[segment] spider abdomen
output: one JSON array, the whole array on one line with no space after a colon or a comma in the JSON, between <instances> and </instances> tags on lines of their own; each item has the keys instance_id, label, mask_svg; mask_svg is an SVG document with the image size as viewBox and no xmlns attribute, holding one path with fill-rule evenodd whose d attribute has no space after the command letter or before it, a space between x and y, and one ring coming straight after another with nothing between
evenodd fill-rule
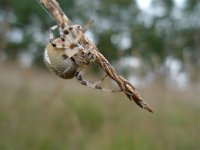
<instances>
[{"instance_id":1,"label":"spider abdomen","mask_svg":"<svg viewBox=\"0 0 200 150\"><path fill-rule=\"evenodd\" d=\"M70 79L74 77L77 69L78 67L72 59L67 56L67 54L65 54L65 50L63 49L56 49L50 44L48 44L46 49L45 50L44 55L44 59L45 63L50 70L51 70L57 75L62 78L66 79Z\"/></svg>"}]
</instances>

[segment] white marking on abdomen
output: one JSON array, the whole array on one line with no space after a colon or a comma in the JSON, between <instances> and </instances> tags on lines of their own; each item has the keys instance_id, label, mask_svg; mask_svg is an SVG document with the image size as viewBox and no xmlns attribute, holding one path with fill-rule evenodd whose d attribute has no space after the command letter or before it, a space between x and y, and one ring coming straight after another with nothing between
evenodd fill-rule
<instances>
[{"instance_id":1,"label":"white marking on abdomen","mask_svg":"<svg viewBox=\"0 0 200 150\"><path fill-rule=\"evenodd\" d=\"M47 48L46 50L45 48L44 57L45 61L49 64L51 64L48 54Z\"/></svg>"}]
</instances>

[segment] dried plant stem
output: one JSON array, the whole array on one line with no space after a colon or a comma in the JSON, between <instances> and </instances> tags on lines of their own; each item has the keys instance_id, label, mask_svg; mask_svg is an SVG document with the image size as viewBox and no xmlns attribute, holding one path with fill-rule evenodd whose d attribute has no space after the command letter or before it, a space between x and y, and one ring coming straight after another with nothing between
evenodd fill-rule
<instances>
[{"instance_id":1,"label":"dried plant stem","mask_svg":"<svg viewBox=\"0 0 200 150\"><path fill-rule=\"evenodd\" d=\"M117 83L120 88L126 95L131 101L135 101L136 104L145 109L149 111L149 112L153 112L153 111L147 103L143 100L138 92L128 81L118 74L105 57L99 52L97 48L84 34L80 37L81 44L89 45L93 47L95 55L96 55L96 63L106 72L109 77ZM40 0L40 3L44 5L44 6L48 11L55 19L60 26L68 26L73 25L69 18L67 17L60 7L57 1L55 0ZM77 37L79 36L78 34Z\"/></svg>"}]
</instances>

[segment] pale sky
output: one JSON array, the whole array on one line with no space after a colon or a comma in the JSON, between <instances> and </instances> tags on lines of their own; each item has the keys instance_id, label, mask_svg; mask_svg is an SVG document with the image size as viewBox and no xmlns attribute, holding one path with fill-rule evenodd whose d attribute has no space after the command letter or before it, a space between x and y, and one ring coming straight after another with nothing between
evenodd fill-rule
<instances>
[{"instance_id":1,"label":"pale sky","mask_svg":"<svg viewBox=\"0 0 200 150\"><path fill-rule=\"evenodd\" d=\"M144 10L149 8L152 0L136 0L137 3L140 8L140 9Z\"/></svg>"},{"instance_id":2,"label":"pale sky","mask_svg":"<svg viewBox=\"0 0 200 150\"><path fill-rule=\"evenodd\" d=\"M136 0L137 3L140 8L140 9L145 10L149 8L151 4L152 0ZM187 0L174 0L174 1L176 5L176 6L181 8L184 7L185 1Z\"/></svg>"}]
</instances>

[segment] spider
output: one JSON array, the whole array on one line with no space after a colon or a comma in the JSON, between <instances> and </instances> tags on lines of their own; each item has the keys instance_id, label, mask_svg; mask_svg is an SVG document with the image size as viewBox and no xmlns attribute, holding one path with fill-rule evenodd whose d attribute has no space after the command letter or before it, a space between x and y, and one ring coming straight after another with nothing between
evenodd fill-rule
<instances>
[{"instance_id":1,"label":"spider","mask_svg":"<svg viewBox=\"0 0 200 150\"><path fill-rule=\"evenodd\" d=\"M44 53L44 61L48 68L54 72L55 74L64 79L68 79L75 78L83 85L94 89L97 89L108 92L119 92L122 90L112 90L104 88L100 85L105 79L108 76L106 75L100 80L94 83L87 80L82 77L84 69L91 63L95 62L96 58L93 49L92 45L88 43L81 44L81 38L85 32L86 30L87 29L83 29L80 25L76 25L66 26L54 25L56 26L51 27L49 31L49 42L46 47ZM54 34L53 33L57 28L59 31L59 36L61 37L54 38Z\"/></svg>"},{"instance_id":2,"label":"spider","mask_svg":"<svg viewBox=\"0 0 200 150\"><path fill-rule=\"evenodd\" d=\"M115 71L115 70L106 58L99 52L97 47L84 35L85 30L79 25L74 25L61 9L58 2L55 0L39 0L45 7L48 11L55 19L58 25L51 27L49 37L50 41L47 45L44 54L44 59L47 66L56 74L62 78L67 79L75 78L83 85L96 89L100 89L105 91L114 92L123 92L130 100L135 102L139 106L149 111L150 112L154 112L151 108L143 99L133 85ZM82 74L84 68L93 62L97 63L106 74L106 76L99 81L94 83L83 79ZM100 85L104 80L108 76L112 80L116 82L120 90L116 91L104 88ZM57 30L55 29L59 29L59 38L54 38L52 31Z\"/></svg>"}]
</instances>

